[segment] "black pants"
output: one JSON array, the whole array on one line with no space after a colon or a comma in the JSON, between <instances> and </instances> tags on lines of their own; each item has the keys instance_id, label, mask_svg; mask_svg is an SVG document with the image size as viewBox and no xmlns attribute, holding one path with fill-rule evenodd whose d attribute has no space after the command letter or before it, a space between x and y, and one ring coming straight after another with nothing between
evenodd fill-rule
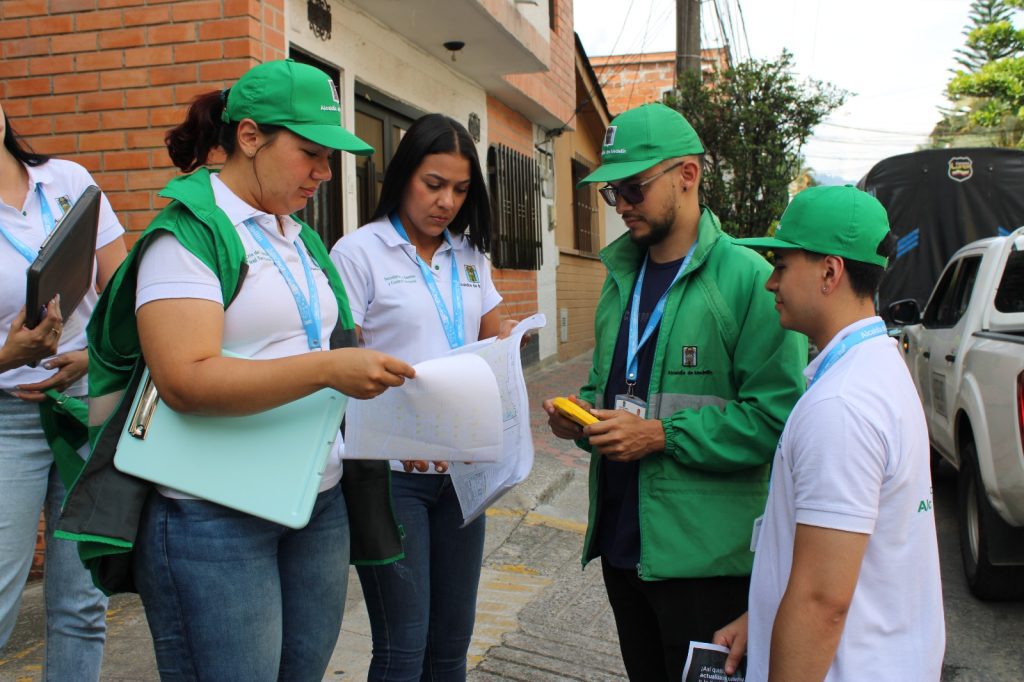
<instances>
[{"instance_id":1,"label":"black pants","mask_svg":"<svg viewBox=\"0 0 1024 682\"><path fill-rule=\"evenodd\" d=\"M637 682L680 681L690 641L710 642L713 633L746 611L750 578L746 577L722 577L642 581L634 571L612 568L602 558L602 568L606 589L616 622L622 656L630 680Z\"/></svg>"}]
</instances>

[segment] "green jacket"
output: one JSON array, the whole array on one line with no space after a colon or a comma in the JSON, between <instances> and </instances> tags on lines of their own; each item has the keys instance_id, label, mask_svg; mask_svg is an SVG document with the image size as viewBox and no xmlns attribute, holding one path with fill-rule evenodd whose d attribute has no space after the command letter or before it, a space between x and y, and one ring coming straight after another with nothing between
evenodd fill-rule
<instances>
[{"instance_id":1,"label":"green jacket","mask_svg":"<svg viewBox=\"0 0 1024 682\"><path fill-rule=\"evenodd\" d=\"M141 256L156 233L169 232L217 275L220 281L225 308L234 300L248 272L244 247L228 217L215 205L208 169L203 168L191 174L173 179L159 194L172 200L140 237L104 291L88 324L91 456L69 492L55 536L78 542L82 561L92 570L94 582L107 593L134 591L130 556L144 502L152 489L151 483L118 472L113 464L114 453L144 368L135 317L136 275ZM402 558L401 540L391 504L388 462L347 461L342 481L351 529L351 556L354 563L384 563ZM331 338L331 347L355 346L354 326L344 287L319 236L303 223L299 238L326 275L338 302L339 320Z\"/></svg>"},{"instance_id":2,"label":"green jacket","mask_svg":"<svg viewBox=\"0 0 1024 682\"><path fill-rule=\"evenodd\" d=\"M807 342L804 336L781 329L772 296L763 288L772 268L758 253L737 245L722 232L716 215L702 206L697 245L683 276L671 287L659 331L648 397L648 418L660 418L665 429L666 449L639 459L640 578L647 580L694 577L750 575L753 556L749 549L753 520L763 512L767 494L770 464L786 418L804 389ZM609 273L598 301L595 323L596 344L588 383L580 390L580 397L601 408L620 324L646 251L636 246L624 235L600 252ZM591 456L589 523L583 553L583 565L598 555L595 530L601 502L599 486L602 457Z\"/></svg>"}]
</instances>

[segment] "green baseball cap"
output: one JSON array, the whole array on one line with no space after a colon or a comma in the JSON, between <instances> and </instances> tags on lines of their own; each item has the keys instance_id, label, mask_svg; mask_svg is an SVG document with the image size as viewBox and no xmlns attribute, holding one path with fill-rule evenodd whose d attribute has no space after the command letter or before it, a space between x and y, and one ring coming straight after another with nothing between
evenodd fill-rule
<instances>
[{"instance_id":1,"label":"green baseball cap","mask_svg":"<svg viewBox=\"0 0 1024 682\"><path fill-rule=\"evenodd\" d=\"M835 255L854 260L886 267L889 259L877 253L878 247L890 229L886 210L876 198L850 185L842 186L821 186L805 189L795 196L785 211L773 237L737 239L738 244L759 249L800 249L826 255Z\"/></svg>"},{"instance_id":2,"label":"green baseball cap","mask_svg":"<svg viewBox=\"0 0 1024 682\"><path fill-rule=\"evenodd\" d=\"M374 151L371 146L341 126L341 103L337 88L329 76L317 68L288 59L261 63L246 72L229 91L226 104L221 117L224 122L235 122L248 118L260 124L281 126L302 137L324 146L364 156L372 155Z\"/></svg>"},{"instance_id":3,"label":"green baseball cap","mask_svg":"<svg viewBox=\"0 0 1024 682\"><path fill-rule=\"evenodd\" d=\"M677 111L661 103L650 103L627 111L614 118L606 130L601 153L602 165L577 184L615 181L630 177L647 170L663 160L687 155L700 154L705 151L698 135L688 121Z\"/></svg>"}]
</instances>

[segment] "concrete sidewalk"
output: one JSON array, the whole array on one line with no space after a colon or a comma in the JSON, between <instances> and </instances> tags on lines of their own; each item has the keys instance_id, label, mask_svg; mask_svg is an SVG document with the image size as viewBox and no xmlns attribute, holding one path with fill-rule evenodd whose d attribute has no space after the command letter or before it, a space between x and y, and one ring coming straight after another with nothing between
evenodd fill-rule
<instances>
[{"instance_id":1,"label":"concrete sidewalk","mask_svg":"<svg viewBox=\"0 0 1024 682\"><path fill-rule=\"evenodd\" d=\"M469 656L470 680L519 680L537 682L552 680L625 680L613 620L606 598L598 565L582 571L579 559L586 522L588 456L570 443L551 436L541 404L545 398L574 392L585 379L591 357L587 354L570 361L526 371L536 458L532 474L488 511L484 564L477 606L477 621ZM135 595L118 595L112 599L108 617L108 639L102 677L106 682L158 680L150 636L141 604ZM11 640L0 652L0 681L41 680L43 622L42 585L36 582L25 589L21 613ZM341 635L324 680L365 680L370 657L370 629L355 571L350 571L348 596Z\"/></svg>"}]
</instances>

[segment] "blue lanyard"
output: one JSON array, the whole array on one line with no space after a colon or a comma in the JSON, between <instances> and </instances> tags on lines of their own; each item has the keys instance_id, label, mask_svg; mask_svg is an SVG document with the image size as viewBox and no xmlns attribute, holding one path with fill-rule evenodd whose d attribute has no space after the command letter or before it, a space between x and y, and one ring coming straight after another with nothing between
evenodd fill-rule
<instances>
[{"instance_id":1,"label":"blue lanyard","mask_svg":"<svg viewBox=\"0 0 1024 682\"><path fill-rule=\"evenodd\" d=\"M307 337L308 346L311 351L321 348L321 316L319 298L310 263L304 249L299 240L293 242L303 268L309 292L308 301L301 291L297 282L282 257L258 225L251 219L247 219L244 223L255 240L262 249L273 261L292 293Z\"/></svg>"},{"instance_id":2,"label":"blue lanyard","mask_svg":"<svg viewBox=\"0 0 1024 682\"><path fill-rule=\"evenodd\" d=\"M681 276L692 256L696 246L694 241L672 281L662 294L649 318L642 337L638 342L639 318L639 311L642 289L648 259L646 255L633 292L629 326L629 331L627 353L627 366L626 378L628 387L636 383L638 368L638 351L649 339L658 326L663 315L668 294L672 287Z\"/></svg>"},{"instance_id":3,"label":"blue lanyard","mask_svg":"<svg viewBox=\"0 0 1024 682\"><path fill-rule=\"evenodd\" d=\"M449 314L429 266L417 253L416 259L427 288L433 300L450 347L455 348L465 345L465 334L462 293L459 281L458 268L453 247L449 233L446 229L443 234L445 239L451 247L451 277L453 316ZM395 229L402 238L411 244L407 233L402 225L397 213L393 213L388 217Z\"/></svg>"},{"instance_id":4,"label":"blue lanyard","mask_svg":"<svg viewBox=\"0 0 1024 682\"><path fill-rule=\"evenodd\" d=\"M48 203L46 200L42 190L42 183L36 183L36 191L40 207L40 213L44 231L44 235L48 237L52 233L55 228L55 220ZM33 250L16 238L6 229L0 224L0 232L15 249L31 264L38 255L38 251Z\"/></svg>"},{"instance_id":5,"label":"blue lanyard","mask_svg":"<svg viewBox=\"0 0 1024 682\"><path fill-rule=\"evenodd\" d=\"M831 349L818 367L808 387L812 386L819 378L851 349L858 344L869 339L887 334L887 330L884 322L877 322L849 334L838 344Z\"/></svg>"}]
</instances>

